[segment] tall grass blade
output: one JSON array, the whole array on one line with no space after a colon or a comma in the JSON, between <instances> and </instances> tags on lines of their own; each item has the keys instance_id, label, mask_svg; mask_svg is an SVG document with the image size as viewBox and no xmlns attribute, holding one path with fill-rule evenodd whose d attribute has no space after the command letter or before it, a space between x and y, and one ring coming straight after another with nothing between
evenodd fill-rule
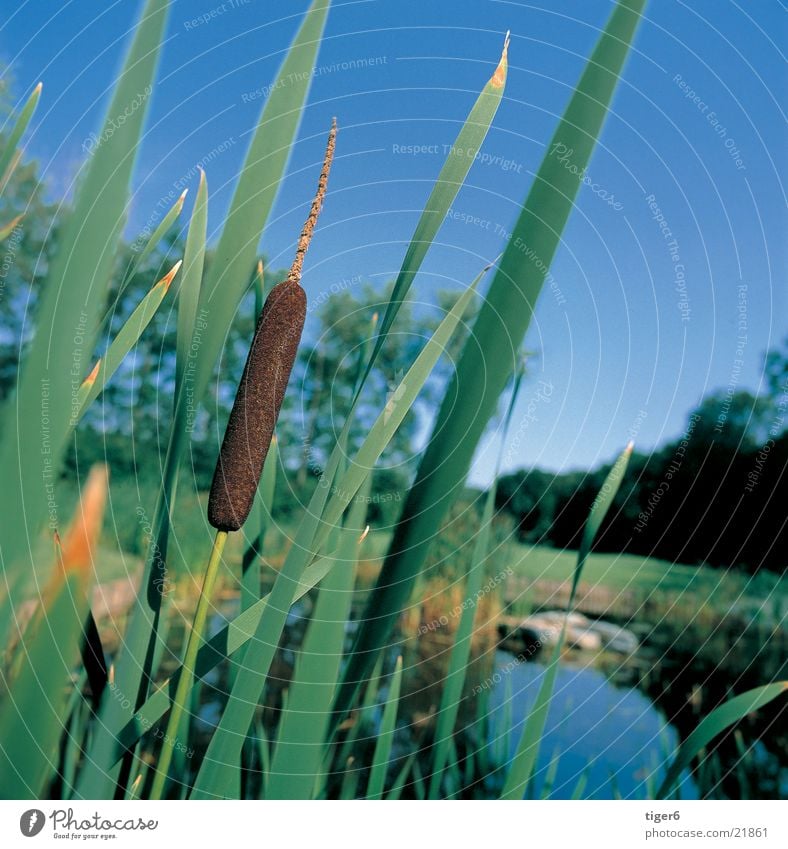
<instances>
[{"instance_id":1,"label":"tall grass blade","mask_svg":"<svg viewBox=\"0 0 788 849\"><path fill-rule=\"evenodd\" d=\"M266 799L307 799L312 797L316 779L320 780L322 763L326 760L325 739L344 647L346 623L349 619L361 533L364 525L372 478L371 474L350 509L337 546L336 563L321 584L311 620L298 656L288 694L288 710L282 719L276 744L266 795Z\"/></svg>"},{"instance_id":2,"label":"tall grass blade","mask_svg":"<svg viewBox=\"0 0 788 849\"><path fill-rule=\"evenodd\" d=\"M690 766L694 758L718 735L751 713L758 710L788 691L788 681L780 681L753 689L732 698L715 709L702 720L698 726L681 745L677 754L656 794L656 798L661 799L669 798L683 771Z\"/></svg>"},{"instance_id":3,"label":"tall grass blade","mask_svg":"<svg viewBox=\"0 0 788 849\"><path fill-rule=\"evenodd\" d=\"M337 709L346 710L352 700L357 681L364 680L412 591L431 542L447 510L463 484L477 445L515 366L515 354L521 344L580 185L580 178L590 159L644 5L645 0L619 0L597 44L551 142L527 198L445 396L415 482L410 491L375 588L371 594L351 661L344 673ZM567 169L554 153L562 145L571 152L573 170Z\"/></svg>"},{"instance_id":4,"label":"tall grass blade","mask_svg":"<svg viewBox=\"0 0 788 849\"><path fill-rule=\"evenodd\" d=\"M38 798L45 794L46 786L57 765L58 743L62 734L69 696L66 687L78 658L80 639L89 607L89 596L94 570L93 554L101 527L107 492L107 473L104 467L94 467L89 476L74 520L64 541L59 560L32 621L22 636L17 655L20 661L17 672L9 682L8 673L2 676L7 693L0 707L0 799Z\"/></svg>"},{"instance_id":5,"label":"tall grass blade","mask_svg":"<svg viewBox=\"0 0 788 849\"><path fill-rule=\"evenodd\" d=\"M91 752L90 762L106 762L115 751L114 737L146 699L153 676L152 663L160 620L161 595L158 589L164 579L170 520L181 457L187 440L191 413L187 395L195 406L204 394L238 305L251 277L261 234L276 197L303 108L329 5L328 0L314 0L289 50L267 100L244 163L227 218L210 269L202 285L198 308L207 318L201 333L199 350L188 392L178 393L159 498L152 523L152 535L141 586L124 641L124 663L118 663L118 685L126 699L107 700ZM114 781L117 775L103 776L91 769L81 789L90 799L107 796L108 780ZM123 708L127 699L132 703L131 711Z\"/></svg>"},{"instance_id":6,"label":"tall grass blade","mask_svg":"<svg viewBox=\"0 0 788 849\"><path fill-rule=\"evenodd\" d=\"M450 656L448 671L444 683L435 731L433 770L429 787L429 798L438 799L444 769L449 753L449 749L460 706L472 646L473 630L477 602L486 570L493 517L503 451L515 404L518 396L523 374L521 369L516 376L504 424L504 437L501 444L492 483L486 496L480 528L476 537L467 579L466 596L460 622Z\"/></svg>"},{"instance_id":7,"label":"tall grass blade","mask_svg":"<svg viewBox=\"0 0 788 849\"><path fill-rule=\"evenodd\" d=\"M127 279L134 275L142 266L145 261L159 245L181 214L188 189L184 190L162 219L154 231L147 239L142 248L136 255L126 275ZM201 184L202 182L203 172L201 172ZM198 199L195 208L200 203Z\"/></svg>"},{"instance_id":8,"label":"tall grass blade","mask_svg":"<svg viewBox=\"0 0 788 849\"><path fill-rule=\"evenodd\" d=\"M36 109L42 89L42 84L40 81L36 86L23 107L12 129L0 154L0 176L3 184L7 183L11 167L17 159L17 149L20 141Z\"/></svg>"},{"instance_id":9,"label":"tall grass blade","mask_svg":"<svg viewBox=\"0 0 788 849\"><path fill-rule=\"evenodd\" d=\"M321 548L330 530L339 525L342 516L411 407L455 330L475 291L480 274L444 318L395 391L390 401L372 426L347 471L332 485L334 471L339 465L341 440L334 452L326 474L315 491L313 500L296 533L296 537L274 585L266 611L254 639L247 648L231 692L230 698L209 746L195 785L194 798L222 797L225 788L235 786L231 774L239 761L240 749L247 734L284 626L292 595L292 584L299 579L305 568Z\"/></svg>"},{"instance_id":10,"label":"tall grass blade","mask_svg":"<svg viewBox=\"0 0 788 849\"><path fill-rule=\"evenodd\" d=\"M521 799L532 777L538 755L556 680L560 659L566 636L567 622L566 618L550 661L543 674L543 678L534 704L525 723L517 750L508 772L501 799ZM578 584L597 531L615 497L625 473L633 448L631 442L622 453L607 476L593 504L584 528L581 544L573 577L572 586L568 603L567 616L572 610Z\"/></svg>"},{"instance_id":11,"label":"tall grass blade","mask_svg":"<svg viewBox=\"0 0 788 849\"><path fill-rule=\"evenodd\" d=\"M499 106L505 88L508 66L509 33L507 33L499 65L477 99L459 133L439 174L411 239L385 311L372 355L366 367L369 374L397 314L428 251L447 215L482 145Z\"/></svg>"},{"instance_id":12,"label":"tall grass blade","mask_svg":"<svg viewBox=\"0 0 788 849\"><path fill-rule=\"evenodd\" d=\"M153 252L173 225L181 213L188 190L185 189L167 213L154 231L145 241L141 249L132 257L116 294L106 310L101 324L105 324L122 300L129 282L142 267L144 262Z\"/></svg>"},{"instance_id":13,"label":"tall grass blade","mask_svg":"<svg viewBox=\"0 0 788 849\"><path fill-rule=\"evenodd\" d=\"M276 483L277 467L279 459L278 450L278 442L275 435L271 443L252 510L243 530L249 543L242 558L241 595L241 609L245 610L259 599L261 587L261 560L266 531L271 524Z\"/></svg>"},{"instance_id":14,"label":"tall grass blade","mask_svg":"<svg viewBox=\"0 0 788 849\"><path fill-rule=\"evenodd\" d=\"M300 580L310 560L311 545L330 489L330 479L325 486L319 485L314 493L317 498L314 511L308 511L297 531L291 547L269 595L264 614L260 619L252 640L245 647L227 703L207 750L193 789L192 798L202 799L217 798L234 798L234 792L240 788L239 775L241 751L246 738L285 624L292 601L294 585Z\"/></svg>"},{"instance_id":15,"label":"tall grass blade","mask_svg":"<svg viewBox=\"0 0 788 849\"><path fill-rule=\"evenodd\" d=\"M401 688L402 672L402 659L400 655L397 659L385 705L379 734L376 743L367 790L366 797L371 800L382 799L387 771L393 743Z\"/></svg>"},{"instance_id":16,"label":"tall grass blade","mask_svg":"<svg viewBox=\"0 0 788 849\"><path fill-rule=\"evenodd\" d=\"M266 595L224 627L199 649L194 669L195 680L204 678L207 674L248 644L253 637L269 599ZM165 715L170 706L181 672L180 667L163 686L151 695L143 705L119 732L113 750L100 762L96 764L98 769L107 770L130 748ZM319 560L306 570L294 590L292 600L293 604L319 584L335 564L333 556Z\"/></svg>"},{"instance_id":17,"label":"tall grass blade","mask_svg":"<svg viewBox=\"0 0 788 849\"><path fill-rule=\"evenodd\" d=\"M209 325L203 337L199 372L195 382L195 394L199 399L205 390L240 301L247 289L255 268L259 241L275 200L297 130L312 77L312 71L325 24L330 0L313 0L270 91L245 160L218 245L204 284L200 304L209 317Z\"/></svg>"},{"instance_id":18,"label":"tall grass blade","mask_svg":"<svg viewBox=\"0 0 788 849\"><path fill-rule=\"evenodd\" d=\"M105 388L122 362L138 341L154 316L169 290L170 284L181 266L180 260L166 275L153 286L136 307L117 334L104 355L96 364L77 392L74 405L73 420L75 424L81 419L87 409Z\"/></svg>"},{"instance_id":19,"label":"tall grass blade","mask_svg":"<svg viewBox=\"0 0 788 849\"><path fill-rule=\"evenodd\" d=\"M185 390L185 382L195 366L195 346L199 345L195 338L197 311L203 277L207 232L208 196L207 178L205 172L201 170L199 184L191 219L189 225L183 259L183 273L177 292L178 302L176 336L176 367L175 398L178 399Z\"/></svg>"},{"instance_id":20,"label":"tall grass blade","mask_svg":"<svg viewBox=\"0 0 788 849\"><path fill-rule=\"evenodd\" d=\"M17 393L5 405L3 439L0 448L0 466L8 471L7 480L0 493L0 549L7 581L12 586L14 569L27 574L31 552L51 504L47 489L57 480L61 457L73 423L73 391L77 390L97 338L99 319L127 209L128 188L139 142L158 57L167 8L166 0L148 0L108 109L106 126L90 157L73 206L65 220L38 309L38 331L23 362ZM115 122L116 116L129 113L124 123Z\"/></svg>"},{"instance_id":21,"label":"tall grass blade","mask_svg":"<svg viewBox=\"0 0 788 849\"><path fill-rule=\"evenodd\" d=\"M0 242L2 242L9 237L20 224L24 217L23 213L14 218L7 224L0 227Z\"/></svg>"}]
</instances>

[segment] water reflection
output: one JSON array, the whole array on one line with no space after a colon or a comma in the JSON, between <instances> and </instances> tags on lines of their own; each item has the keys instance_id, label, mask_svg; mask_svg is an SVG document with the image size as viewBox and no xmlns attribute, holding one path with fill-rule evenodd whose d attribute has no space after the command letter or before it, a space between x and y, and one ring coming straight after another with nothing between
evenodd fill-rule
<instances>
[{"instance_id":1,"label":"water reflection","mask_svg":"<svg viewBox=\"0 0 788 849\"><path fill-rule=\"evenodd\" d=\"M599 799L624 798L646 798L663 778L665 758L676 750L678 735L647 696L635 689L615 685L602 672L587 665L560 665L537 764L532 796L559 799L571 798L580 781L584 783L583 798ZM515 753L525 721L535 701L546 668L540 663L513 663L511 654L499 651L496 656L497 673L490 698L491 732L497 744L505 746L511 758ZM681 788L682 798L697 798L697 793L689 778L685 778ZM508 740L503 738L510 719L512 730Z\"/></svg>"}]
</instances>

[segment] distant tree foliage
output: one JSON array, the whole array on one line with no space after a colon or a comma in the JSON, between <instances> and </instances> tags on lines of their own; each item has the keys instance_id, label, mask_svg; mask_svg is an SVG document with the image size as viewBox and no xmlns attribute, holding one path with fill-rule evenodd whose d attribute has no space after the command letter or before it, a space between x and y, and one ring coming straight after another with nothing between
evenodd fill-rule
<instances>
[{"instance_id":1,"label":"distant tree foliage","mask_svg":"<svg viewBox=\"0 0 788 849\"><path fill-rule=\"evenodd\" d=\"M766 354L766 392L756 397L747 392L717 393L706 397L690 415L683 435L647 456L635 452L615 503L598 537L597 550L629 552L684 563L743 568L751 572L766 568L783 573L788 565L786 522L788 451L788 339L781 347ZM504 476L499 484L498 507L514 516L521 540L564 548L577 548L584 520L610 466L585 473L552 474L541 470L523 470Z\"/></svg>"}]
</instances>

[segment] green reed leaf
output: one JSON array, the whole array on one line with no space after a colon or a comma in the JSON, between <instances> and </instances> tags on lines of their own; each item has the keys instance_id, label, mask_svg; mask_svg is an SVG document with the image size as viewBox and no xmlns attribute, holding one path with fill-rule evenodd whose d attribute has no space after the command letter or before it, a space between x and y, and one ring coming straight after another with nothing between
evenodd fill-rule
<instances>
[{"instance_id":1,"label":"green reed leaf","mask_svg":"<svg viewBox=\"0 0 788 849\"><path fill-rule=\"evenodd\" d=\"M788 691L788 681L780 681L753 689L732 698L715 709L704 718L697 727L681 745L656 795L657 799L668 799L683 771L690 766L694 758L716 737L724 731L750 714L760 709Z\"/></svg>"},{"instance_id":2,"label":"green reed leaf","mask_svg":"<svg viewBox=\"0 0 788 849\"><path fill-rule=\"evenodd\" d=\"M516 358L580 185L580 177L590 159L646 0L619 0L595 48L551 142L524 205L446 393L427 448L393 536L389 552L374 589L370 595L350 663L346 666L336 708L342 714L352 702L357 683L364 680L408 600L433 538L437 534L446 511L462 487L481 436L496 407L497 401L516 365ZM559 145L570 151L574 169L567 169L555 154Z\"/></svg>"}]
</instances>

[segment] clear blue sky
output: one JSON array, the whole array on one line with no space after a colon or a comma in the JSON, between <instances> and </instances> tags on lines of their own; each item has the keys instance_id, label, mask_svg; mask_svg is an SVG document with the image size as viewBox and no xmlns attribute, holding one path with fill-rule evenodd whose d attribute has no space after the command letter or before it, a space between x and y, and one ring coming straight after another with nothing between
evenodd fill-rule
<instances>
[{"instance_id":1,"label":"clear blue sky","mask_svg":"<svg viewBox=\"0 0 788 849\"><path fill-rule=\"evenodd\" d=\"M586 467L611 458L633 434L642 451L680 433L690 409L711 389L758 388L763 352L785 335L786 218L782 166L785 154L785 9L778 1L651 0L588 174L601 191L613 196L618 208L584 187L551 270L567 302L560 304L546 292L525 345L539 352L514 419L515 436L506 450L507 466ZM499 164L475 163L454 209L484 223L447 220L415 286L415 297L429 305L437 288L462 287L503 248L502 230L510 230L562 110L613 4L609 0L509 2L359 0L334 4L287 181L261 244L272 266L287 266L312 192L330 117L336 114L341 130L329 198L308 259L304 285L312 299L338 282L364 280L380 286L394 276L444 154L405 155L401 145L449 145L498 60L504 33L512 31L507 93L483 149ZM249 95L270 84L307 2L181 0L172 4L168 35L134 188L129 234L132 239L176 184L205 156L211 196L211 227L218 227L263 100ZM45 92L28 144L56 194L68 186L83 157L82 142L99 128L108 93L141 3L28 0L0 28L0 57L11 66L19 98L42 78ZM472 479L483 482L489 472L493 433L476 465ZM672 235L667 238L656 222L656 205ZM676 292L676 271L684 273L685 295ZM206 24L193 22L213 9L216 13Z\"/></svg>"}]
</instances>

